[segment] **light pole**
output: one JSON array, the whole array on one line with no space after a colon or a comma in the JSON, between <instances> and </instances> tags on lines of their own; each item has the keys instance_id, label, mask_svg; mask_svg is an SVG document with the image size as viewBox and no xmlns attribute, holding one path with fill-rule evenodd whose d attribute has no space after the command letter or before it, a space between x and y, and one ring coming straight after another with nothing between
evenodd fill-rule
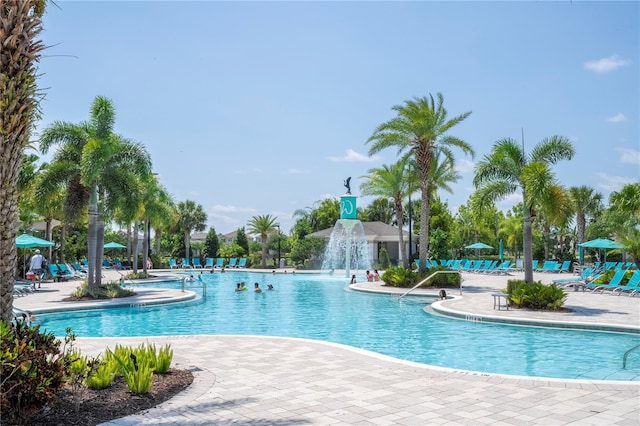
<instances>
[{"instance_id":1,"label":"light pole","mask_svg":"<svg viewBox=\"0 0 640 426\"><path fill-rule=\"evenodd\" d=\"M277 224L278 232L278 263L277 268L280 268L281 256L281 248L280 237L281 237L280 233L281 233L279 224Z\"/></svg>"}]
</instances>

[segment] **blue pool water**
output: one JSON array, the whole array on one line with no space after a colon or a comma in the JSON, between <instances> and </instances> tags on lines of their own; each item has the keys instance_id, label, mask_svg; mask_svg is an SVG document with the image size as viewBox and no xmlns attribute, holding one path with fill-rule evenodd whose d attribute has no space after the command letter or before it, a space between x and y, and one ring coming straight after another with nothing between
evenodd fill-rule
<instances>
[{"instance_id":1,"label":"blue pool water","mask_svg":"<svg viewBox=\"0 0 640 426\"><path fill-rule=\"evenodd\" d=\"M207 297L195 302L171 306L141 307L40 315L43 328L62 336L68 326L79 336L95 337L108 336L239 334L299 337L340 343L416 362L464 370L530 376L579 379L640 380L640 350L629 355L626 370L622 369L623 353L640 342L639 335L503 325L462 321L430 315L422 310L431 300L424 297L407 297L400 300L395 296L368 294L346 290L345 278L302 274L265 274L245 272L211 273L206 272L202 275L207 283ZM237 293L233 290L237 281L246 281L249 291ZM254 282L259 282L264 292L256 294L252 291ZM163 286L179 288L180 283L167 283ZM266 291L267 284L274 284L275 291Z\"/></svg>"}]
</instances>

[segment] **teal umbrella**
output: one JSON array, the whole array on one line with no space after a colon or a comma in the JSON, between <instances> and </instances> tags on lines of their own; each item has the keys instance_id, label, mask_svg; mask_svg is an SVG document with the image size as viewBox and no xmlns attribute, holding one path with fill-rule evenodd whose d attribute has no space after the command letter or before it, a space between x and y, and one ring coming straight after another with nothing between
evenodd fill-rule
<instances>
[{"instance_id":1,"label":"teal umbrella","mask_svg":"<svg viewBox=\"0 0 640 426\"><path fill-rule=\"evenodd\" d=\"M55 243L27 234L20 234L16 239L16 247L22 249L40 247L47 247L54 246ZM26 250L23 255L23 276L25 276L26 270Z\"/></svg>"},{"instance_id":2,"label":"teal umbrella","mask_svg":"<svg viewBox=\"0 0 640 426\"><path fill-rule=\"evenodd\" d=\"M43 247L47 247L54 246L55 243L46 240L27 234L20 234L16 239L16 246L19 248L28 248Z\"/></svg>"},{"instance_id":3,"label":"teal umbrella","mask_svg":"<svg viewBox=\"0 0 640 426\"><path fill-rule=\"evenodd\" d=\"M465 248L470 249L492 249L493 247L483 243L479 242L466 246L465 247Z\"/></svg>"},{"instance_id":4,"label":"teal umbrella","mask_svg":"<svg viewBox=\"0 0 640 426\"><path fill-rule=\"evenodd\" d=\"M592 248L601 250L605 250L604 259L606 262L606 249L619 249L625 247L619 244L614 241L607 239L600 238L592 240L579 244L579 248Z\"/></svg>"},{"instance_id":5,"label":"teal umbrella","mask_svg":"<svg viewBox=\"0 0 640 426\"><path fill-rule=\"evenodd\" d=\"M123 245L113 241L104 245L104 248L107 249L122 249L127 247Z\"/></svg>"}]
</instances>

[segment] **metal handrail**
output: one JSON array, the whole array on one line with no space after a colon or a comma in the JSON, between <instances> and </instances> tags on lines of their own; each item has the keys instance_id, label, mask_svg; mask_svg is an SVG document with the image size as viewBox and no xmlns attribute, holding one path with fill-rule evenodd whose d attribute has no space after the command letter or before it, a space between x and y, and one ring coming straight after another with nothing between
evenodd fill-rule
<instances>
[{"instance_id":1,"label":"metal handrail","mask_svg":"<svg viewBox=\"0 0 640 426\"><path fill-rule=\"evenodd\" d=\"M461 275L459 271L437 271L430 275L426 278L421 281L413 287L400 296L398 300L405 296L423 284L427 281L432 277L440 273L453 273ZM460 277L460 294L462 294L462 277Z\"/></svg>"},{"instance_id":2,"label":"metal handrail","mask_svg":"<svg viewBox=\"0 0 640 426\"><path fill-rule=\"evenodd\" d=\"M623 369L625 369L628 355L635 350L636 350L640 348L640 344L626 351L623 357Z\"/></svg>"}]
</instances>

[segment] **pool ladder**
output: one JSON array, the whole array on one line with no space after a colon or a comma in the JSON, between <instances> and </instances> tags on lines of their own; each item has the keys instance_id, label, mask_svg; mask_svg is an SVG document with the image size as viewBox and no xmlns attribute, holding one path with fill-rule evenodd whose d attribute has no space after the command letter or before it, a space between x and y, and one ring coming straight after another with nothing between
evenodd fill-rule
<instances>
[{"instance_id":1,"label":"pool ladder","mask_svg":"<svg viewBox=\"0 0 640 426\"><path fill-rule=\"evenodd\" d=\"M623 358L623 369L625 369L626 368L627 358L630 353L640 348L640 344L637 345L630 349L625 352Z\"/></svg>"},{"instance_id":2,"label":"pool ladder","mask_svg":"<svg viewBox=\"0 0 640 426\"><path fill-rule=\"evenodd\" d=\"M430 275L426 278L421 281L413 287L401 295L398 300L405 296L423 284L431 278L436 275L442 273L444 274L449 273L459 274L460 275L460 271L437 271ZM462 277L460 276L460 294L462 294Z\"/></svg>"}]
</instances>

